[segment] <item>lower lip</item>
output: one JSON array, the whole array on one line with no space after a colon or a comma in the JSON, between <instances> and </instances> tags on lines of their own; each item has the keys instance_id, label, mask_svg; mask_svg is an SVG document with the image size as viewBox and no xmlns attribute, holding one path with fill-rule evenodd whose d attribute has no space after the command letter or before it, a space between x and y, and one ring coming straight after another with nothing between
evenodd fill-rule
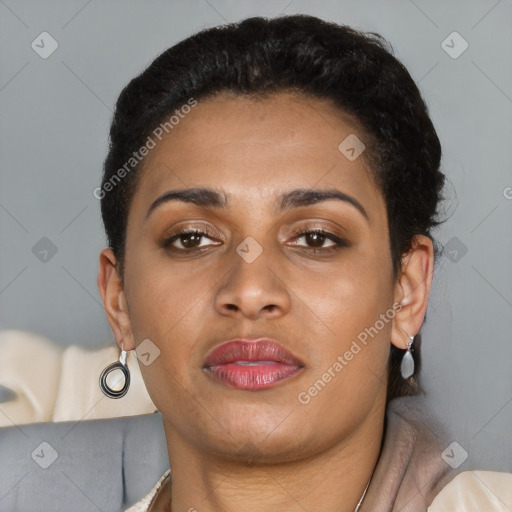
<instances>
[{"instance_id":1,"label":"lower lip","mask_svg":"<svg viewBox=\"0 0 512 512\"><path fill-rule=\"evenodd\" d=\"M217 380L236 389L255 390L259 390L269 388L276 385L280 382L293 376L300 372L304 368L297 366L293 366L275 362L268 362L255 365L243 365L232 363L208 367L206 369L209 374Z\"/></svg>"}]
</instances>

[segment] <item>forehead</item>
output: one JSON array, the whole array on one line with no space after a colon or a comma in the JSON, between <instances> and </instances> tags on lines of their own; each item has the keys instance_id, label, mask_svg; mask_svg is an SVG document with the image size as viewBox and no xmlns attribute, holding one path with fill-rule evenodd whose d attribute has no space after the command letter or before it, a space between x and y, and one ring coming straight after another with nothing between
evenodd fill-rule
<instances>
[{"instance_id":1,"label":"forehead","mask_svg":"<svg viewBox=\"0 0 512 512\"><path fill-rule=\"evenodd\" d=\"M335 107L329 100L298 96L290 93L278 93L261 100L225 94L199 102L158 140L154 135L155 146L145 158L139 183L131 208L142 214L155 198L169 190L196 187L222 188L228 194L228 206L239 207L255 203L263 207L288 190L296 188L335 188L356 197L370 209L383 206L382 198L373 181L363 153L356 159L347 158L343 141L359 141L364 144L365 136L355 120Z\"/></svg>"}]
</instances>

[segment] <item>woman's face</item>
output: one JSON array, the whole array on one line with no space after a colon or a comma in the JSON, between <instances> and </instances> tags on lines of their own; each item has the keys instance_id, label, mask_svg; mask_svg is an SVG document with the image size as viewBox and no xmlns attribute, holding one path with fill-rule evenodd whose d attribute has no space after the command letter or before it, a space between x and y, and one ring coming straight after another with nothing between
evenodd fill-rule
<instances>
[{"instance_id":1,"label":"woman's face","mask_svg":"<svg viewBox=\"0 0 512 512\"><path fill-rule=\"evenodd\" d=\"M316 453L361 431L362 426L382 419L385 402L393 304L398 293L393 281L385 200L371 179L363 156L355 157L362 147L354 135L364 144L364 136L327 101L281 93L259 101L226 95L198 102L147 155L141 180L130 207L127 231L124 292L133 336L133 348L145 340L151 364L139 364L150 396L164 418L169 443L178 438L199 449L236 458L248 453L271 461L296 459ZM304 363L301 371L269 388L256 390L238 389L214 379L203 367L208 353L226 340L267 337L276 340ZM177 200L162 202L148 214L152 203L167 192L191 188L208 188L225 198L225 205L203 205ZM286 194L299 199L314 191L337 190L350 200L280 201ZM202 237L182 235L164 247L164 242L180 230L189 228L208 233ZM311 235L295 235L302 230L327 230L334 238Z\"/></svg>"}]
</instances>

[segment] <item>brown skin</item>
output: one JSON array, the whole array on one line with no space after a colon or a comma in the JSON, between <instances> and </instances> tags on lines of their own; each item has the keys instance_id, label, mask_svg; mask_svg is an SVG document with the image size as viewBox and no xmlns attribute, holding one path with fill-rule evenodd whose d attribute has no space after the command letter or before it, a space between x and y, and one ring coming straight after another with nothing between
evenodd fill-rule
<instances>
[{"instance_id":1,"label":"brown skin","mask_svg":"<svg viewBox=\"0 0 512 512\"><path fill-rule=\"evenodd\" d=\"M202 101L147 155L142 178L129 211L124 290L116 270L116 260L110 248L101 251L98 286L118 346L132 351L147 337L162 351L148 367L139 363L149 394L163 417L172 474L172 511L226 511L353 511L375 467L381 444L386 401L387 369L390 343L405 349L408 336L419 332L427 307L433 271L433 243L426 237L417 235L413 249L405 255L400 275L393 281L385 201L368 172L363 156L351 162L337 149L340 142L353 132L364 142L362 131L328 101L282 93L259 101L225 95ZM269 389L257 391L237 390L213 380L202 368L208 352L223 341L242 336L273 337L306 364L300 373ZM357 335L406 296L409 303L305 406L296 399L346 352ZM273 209L277 195L295 188L335 188L356 198L367 210L369 221L349 203L331 200L277 214ZM225 191L231 203L227 209L200 208L194 204L174 201L163 204L145 221L146 212L153 201L167 190L204 186ZM334 246L333 240L292 235L296 229L323 228L350 243L337 252L313 254L313 248ZM205 236L199 241L182 236L174 242L174 252L159 245L165 238L185 227L214 230L217 236ZM250 265L235 250L250 235L264 250ZM166 487L154 510L170 510L171 491ZM194 246L209 247L190 256Z\"/></svg>"}]
</instances>

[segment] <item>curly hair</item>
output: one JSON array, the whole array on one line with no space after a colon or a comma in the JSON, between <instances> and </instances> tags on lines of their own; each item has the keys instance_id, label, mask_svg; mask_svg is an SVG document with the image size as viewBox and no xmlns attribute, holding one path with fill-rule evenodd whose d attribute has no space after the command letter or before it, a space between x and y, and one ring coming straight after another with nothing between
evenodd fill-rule
<instances>
[{"instance_id":1,"label":"curly hair","mask_svg":"<svg viewBox=\"0 0 512 512\"><path fill-rule=\"evenodd\" d=\"M223 92L263 99L273 93L289 91L315 98L329 99L343 112L353 116L365 136L365 157L386 203L393 279L399 275L403 255L411 249L413 237L418 234L428 236L433 242L436 259L441 251L430 231L443 221L438 220L438 209L445 177L440 170L441 146L420 91L403 64L393 56L392 46L378 33L365 32L307 15L292 15L273 18L253 17L238 22L202 30L164 51L139 75L130 81L118 98L110 131L110 146L105 160L101 191L101 212L109 244L116 258L120 280L124 280L125 245L129 207L139 182L144 160L134 162L133 154L165 119L183 105L190 104L190 98L202 100ZM399 364L403 351L391 345L389 368L388 399L421 392L416 375L405 381L400 377ZM419 367L419 348L421 336L417 337L414 356ZM132 168L127 171L126 161L133 161ZM124 168L123 179L119 179L119 171Z\"/></svg>"}]
</instances>

